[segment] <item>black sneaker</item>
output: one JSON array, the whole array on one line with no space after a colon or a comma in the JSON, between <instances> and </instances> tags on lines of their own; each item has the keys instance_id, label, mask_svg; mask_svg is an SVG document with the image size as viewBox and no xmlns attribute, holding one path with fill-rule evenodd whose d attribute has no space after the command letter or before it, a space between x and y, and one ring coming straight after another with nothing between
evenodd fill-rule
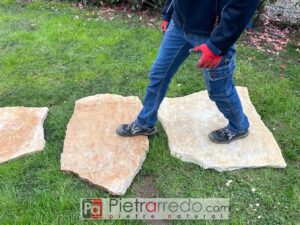
<instances>
[{"instance_id":1,"label":"black sneaker","mask_svg":"<svg viewBox=\"0 0 300 225\"><path fill-rule=\"evenodd\" d=\"M211 132L209 135L210 140L213 142L220 144L226 144L238 139L240 139L248 136L248 130L244 132L240 133L234 133L229 130L228 127L224 127L224 128L219 129Z\"/></svg>"},{"instance_id":2,"label":"black sneaker","mask_svg":"<svg viewBox=\"0 0 300 225\"><path fill-rule=\"evenodd\" d=\"M156 134L157 132L157 128L155 127L144 129L140 127L134 122L130 123L132 124L121 124L116 130L117 134L121 136L125 136L129 137L133 136L142 135L150 136Z\"/></svg>"}]
</instances>

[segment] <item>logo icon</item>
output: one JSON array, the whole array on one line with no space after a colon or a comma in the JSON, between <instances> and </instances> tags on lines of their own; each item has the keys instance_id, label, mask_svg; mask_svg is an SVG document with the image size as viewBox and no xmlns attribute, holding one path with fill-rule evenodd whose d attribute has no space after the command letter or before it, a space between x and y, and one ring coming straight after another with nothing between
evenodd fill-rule
<instances>
[{"instance_id":1,"label":"logo icon","mask_svg":"<svg viewBox=\"0 0 300 225\"><path fill-rule=\"evenodd\" d=\"M84 198L86 199L81 199L81 218L84 219L102 219L103 217L103 203L101 198Z\"/></svg>"}]
</instances>

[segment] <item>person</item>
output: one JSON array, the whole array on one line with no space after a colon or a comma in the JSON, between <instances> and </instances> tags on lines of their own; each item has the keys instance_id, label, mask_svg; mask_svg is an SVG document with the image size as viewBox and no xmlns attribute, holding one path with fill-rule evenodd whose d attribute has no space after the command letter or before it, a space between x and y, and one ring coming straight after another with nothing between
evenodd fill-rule
<instances>
[{"instance_id":1,"label":"person","mask_svg":"<svg viewBox=\"0 0 300 225\"><path fill-rule=\"evenodd\" d=\"M153 135L157 132L156 126L158 109L167 91L170 82L175 73L191 52L202 53L196 67L203 69L205 82L209 97L228 121L228 126L213 131L208 134L211 141L222 144L231 142L238 139L248 136L249 121L243 110L238 94L234 85L233 78L235 67L235 43L248 24L254 13L259 3L259 0L167 0L163 9L163 20L161 27L165 32L158 54L152 66L149 76L149 81L144 99L144 104L136 119L129 124L122 124L117 127L116 131L120 136Z\"/></svg>"}]
</instances>

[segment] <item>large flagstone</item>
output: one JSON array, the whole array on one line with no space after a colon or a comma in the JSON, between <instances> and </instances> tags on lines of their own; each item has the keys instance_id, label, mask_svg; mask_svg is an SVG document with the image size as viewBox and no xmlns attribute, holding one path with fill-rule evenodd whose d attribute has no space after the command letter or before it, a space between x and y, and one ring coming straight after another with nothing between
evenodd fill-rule
<instances>
[{"instance_id":1,"label":"large flagstone","mask_svg":"<svg viewBox=\"0 0 300 225\"><path fill-rule=\"evenodd\" d=\"M48 112L48 108L20 107L4 107L0 109L0 163L2 163L19 157L25 155L29 154L43 150L45 145L43 124Z\"/></svg>"},{"instance_id":2,"label":"large flagstone","mask_svg":"<svg viewBox=\"0 0 300 225\"><path fill-rule=\"evenodd\" d=\"M159 119L167 134L170 151L172 155L184 161L194 163L199 165L206 169L211 168L220 171L227 171L244 168L268 167L283 168L287 166L282 156L281 151L272 134L264 124L250 100L247 88L243 87L237 87L238 92L242 102L244 110L248 117L251 124L249 136L247 138L238 140L229 144L216 144L211 142L208 137L209 132L227 125L227 121L218 110L214 102L209 99L207 91L203 91L182 97L172 98L165 98L162 103L159 112Z\"/></svg>"},{"instance_id":3,"label":"large flagstone","mask_svg":"<svg viewBox=\"0 0 300 225\"><path fill-rule=\"evenodd\" d=\"M122 123L129 123L135 118L142 106L141 102L136 96L124 97L119 95L107 94L101 94L80 99L76 103L74 113L68 125L65 139L63 152L61 156L61 170L71 172L76 174L83 179L106 190L112 194L119 195L125 194L127 189L140 169L145 158L149 146L147 137L141 136L131 138L118 136L115 131L118 125Z\"/></svg>"}]
</instances>

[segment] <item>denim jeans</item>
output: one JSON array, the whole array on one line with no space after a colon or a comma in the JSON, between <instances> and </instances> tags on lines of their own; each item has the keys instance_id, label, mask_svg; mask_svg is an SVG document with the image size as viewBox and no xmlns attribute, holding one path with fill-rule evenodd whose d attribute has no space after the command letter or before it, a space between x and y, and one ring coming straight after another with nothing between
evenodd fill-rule
<instances>
[{"instance_id":1,"label":"denim jeans","mask_svg":"<svg viewBox=\"0 0 300 225\"><path fill-rule=\"evenodd\" d=\"M135 121L141 127L146 128L154 126L157 121L157 115L159 107L167 91L170 81L180 66L189 55L189 49L206 42L209 36L191 34L187 34L171 21L162 41L158 54L149 74L149 82L144 99L144 105L137 117ZM240 100L233 82L233 75L235 67L235 61L234 56L235 50L235 46L232 46L224 56L218 66L212 69L203 69L205 81L209 97L228 120L228 128L233 132L243 132L247 130L249 126L249 123L246 115L244 114Z\"/></svg>"}]
</instances>

